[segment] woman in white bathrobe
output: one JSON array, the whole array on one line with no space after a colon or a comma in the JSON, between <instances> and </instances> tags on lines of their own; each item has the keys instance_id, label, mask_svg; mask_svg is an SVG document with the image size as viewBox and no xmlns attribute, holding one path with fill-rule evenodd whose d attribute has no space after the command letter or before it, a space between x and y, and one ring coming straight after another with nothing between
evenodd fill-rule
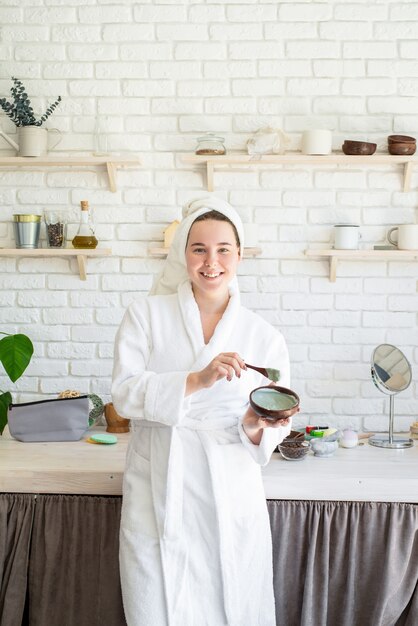
<instances>
[{"instance_id":1,"label":"woman in white bathrobe","mask_svg":"<svg viewBox=\"0 0 418 626\"><path fill-rule=\"evenodd\" d=\"M243 247L243 228L239 216L229 204L216 198L204 198L189 205L172 244L163 273L158 279L151 295L129 306L116 337L112 396L117 412L132 419L132 431L124 479L120 545L120 566L123 601L128 626L275 626L270 527L260 467L268 462L274 448L290 431L289 421L273 424L259 418L247 407L250 390L269 383L264 377L245 367L244 359L253 364L277 368L281 371L280 385L289 386L288 352L282 335L259 316L241 306L235 274Z\"/></svg>"}]
</instances>

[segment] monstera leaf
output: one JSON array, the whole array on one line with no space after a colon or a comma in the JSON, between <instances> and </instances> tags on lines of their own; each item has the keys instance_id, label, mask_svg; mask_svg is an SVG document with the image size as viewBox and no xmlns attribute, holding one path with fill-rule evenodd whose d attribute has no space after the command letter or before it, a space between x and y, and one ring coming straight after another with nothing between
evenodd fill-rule
<instances>
[{"instance_id":1,"label":"monstera leaf","mask_svg":"<svg viewBox=\"0 0 418 626\"><path fill-rule=\"evenodd\" d=\"M14 335L7 335L0 340L0 360L3 365L6 372L11 381L14 382L21 376L29 364L33 353L33 345L31 341L26 335L20 334L16 334Z\"/></svg>"},{"instance_id":2,"label":"monstera leaf","mask_svg":"<svg viewBox=\"0 0 418 626\"><path fill-rule=\"evenodd\" d=\"M2 434L8 420L7 419L8 406L12 401L12 397L9 391L4 393L0 394L0 435Z\"/></svg>"},{"instance_id":3,"label":"monstera leaf","mask_svg":"<svg viewBox=\"0 0 418 626\"><path fill-rule=\"evenodd\" d=\"M0 360L10 380L14 382L23 374L30 362L34 350L32 342L26 335L20 334L6 334L0 341ZM7 415L8 407L12 400L10 392L0 390L0 436L3 432L4 428L7 423Z\"/></svg>"}]
</instances>

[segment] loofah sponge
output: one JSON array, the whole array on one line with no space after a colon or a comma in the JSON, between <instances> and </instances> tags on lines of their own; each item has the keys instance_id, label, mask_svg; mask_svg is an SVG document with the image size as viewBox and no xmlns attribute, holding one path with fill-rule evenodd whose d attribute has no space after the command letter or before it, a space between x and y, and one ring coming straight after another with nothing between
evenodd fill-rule
<instances>
[{"instance_id":1,"label":"loofah sponge","mask_svg":"<svg viewBox=\"0 0 418 626\"><path fill-rule=\"evenodd\" d=\"M87 394L89 399L90 406L89 417L89 426L93 426L104 413L104 404L100 397L95 394ZM79 391L75 390L65 390L59 393L58 398L73 398L78 397L81 395Z\"/></svg>"}]
</instances>

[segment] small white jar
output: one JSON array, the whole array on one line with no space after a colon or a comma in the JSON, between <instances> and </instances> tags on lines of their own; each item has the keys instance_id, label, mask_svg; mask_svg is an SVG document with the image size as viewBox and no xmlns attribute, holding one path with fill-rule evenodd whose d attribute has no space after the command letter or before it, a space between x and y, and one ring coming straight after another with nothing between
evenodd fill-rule
<instances>
[{"instance_id":1,"label":"small white jar","mask_svg":"<svg viewBox=\"0 0 418 626\"><path fill-rule=\"evenodd\" d=\"M357 249L359 248L359 242L360 238L359 225L349 224L338 224L334 226L334 249L344 250Z\"/></svg>"},{"instance_id":2,"label":"small white jar","mask_svg":"<svg viewBox=\"0 0 418 626\"><path fill-rule=\"evenodd\" d=\"M306 155L324 155L331 154L332 148L332 135L331 131L324 129L313 129L304 131L302 135L302 153Z\"/></svg>"}]
</instances>

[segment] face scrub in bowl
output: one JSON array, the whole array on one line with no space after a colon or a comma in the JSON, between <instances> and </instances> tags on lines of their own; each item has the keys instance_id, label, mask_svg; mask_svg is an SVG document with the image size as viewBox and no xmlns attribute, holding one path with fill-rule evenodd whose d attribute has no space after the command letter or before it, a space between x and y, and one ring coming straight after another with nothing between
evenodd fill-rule
<instances>
[{"instance_id":1,"label":"face scrub in bowl","mask_svg":"<svg viewBox=\"0 0 418 626\"><path fill-rule=\"evenodd\" d=\"M291 390L282 387L274 386L265 386L254 389L250 395L250 404L254 411L262 417L273 420L282 419L286 419L298 411L299 403L299 398L296 393Z\"/></svg>"}]
</instances>

